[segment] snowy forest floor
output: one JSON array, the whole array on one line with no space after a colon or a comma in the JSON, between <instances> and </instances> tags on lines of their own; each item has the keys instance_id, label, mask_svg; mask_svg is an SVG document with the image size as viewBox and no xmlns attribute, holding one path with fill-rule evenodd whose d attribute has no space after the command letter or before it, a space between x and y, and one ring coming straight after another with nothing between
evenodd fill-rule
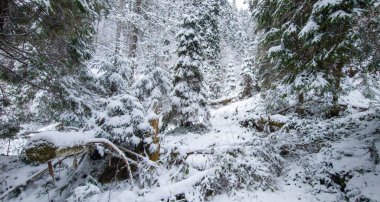
<instances>
[{"instance_id":1,"label":"snowy forest floor","mask_svg":"<svg viewBox=\"0 0 380 202\"><path fill-rule=\"evenodd\" d=\"M156 171L153 178L157 180L149 189L132 188L127 184L112 185L99 188L87 187L88 197L84 200L91 201L148 201L158 201L162 199L177 200L198 201L204 199L202 189L205 183L214 190L216 194L206 199L217 202L232 201L380 201L380 168L376 161L379 154L376 148L380 148L380 109L371 109L361 113L350 107L342 116L330 119L314 117L301 118L294 114L286 115L272 115L271 119L286 123L281 129L274 132L259 132L251 127L242 127L241 122L247 120L256 119L261 116L267 117L264 107L258 95L254 97L212 110L211 116L212 130L203 134L190 133L182 134L171 133L163 136L161 141L162 153L161 165ZM15 157L0 156L0 193L17 184L45 166L25 166ZM57 201L64 199L55 187L60 186L49 183L50 179L46 172L43 178L36 181L24 188L23 193L6 200L15 201L44 201L50 199ZM173 151L177 152L183 161L179 165L169 166L168 160ZM11 152L15 153L26 141L19 139L12 143ZM78 182L77 188L73 187L74 193L86 190L86 186ZM224 177L228 182L224 190L220 178ZM71 195L68 201L79 201L82 199ZM260 179L255 182L251 172ZM231 151L238 151L236 155L230 156ZM7 147L3 147L0 153L5 153ZM178 199L178 195L184 195L182 199ZM204 182L205 176L209 181ZM7 141L1 144L6 145Z\"/></svg>"}]
</instances>

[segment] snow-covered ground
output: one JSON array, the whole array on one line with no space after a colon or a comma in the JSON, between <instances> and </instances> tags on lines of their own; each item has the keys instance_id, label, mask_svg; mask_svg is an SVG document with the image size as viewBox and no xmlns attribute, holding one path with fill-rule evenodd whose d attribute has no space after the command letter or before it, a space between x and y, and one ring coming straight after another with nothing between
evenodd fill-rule
<instances>
[{"instance_id":1,"label":"snow-covered ground","mask_svg":"<svg viewBox=\"0 0 380 202\"><path fill-rule=\"evenodd\" d=\"M180 200L197 201L202 199L200 188L204 178L209 178L211 184L223 172L228 172L232 185L231 190L225 190L207 199L215 202L242 201L380 201L380 168L370 156L370 148L373 143L376 148L380 148L380 109L372 109L362 112L357 112L352 109L341 117L330 119L312 118L302 119L294 115L285 116L281 115L272 116L272 120L277 120L286 122L285 128L269 134L240 126L240 122L248 119L266 116L263 104L258 96L213 110L211 114L212 130L203 134L190 133L184 134L172 134L163 136L161 141L162 153L162 161L155 175L156 183L150 188L141 189L127 184L118 186L109 186L101 188L87 184L72 190L81 197L81 193L89 193L87 198L71 196L68 201L158 201L162 199L179 200L178 196L183 195ZM251 163L256 164L261 168L248 167L259 175L273 177L268 172L272 171L270 165L258 155L253 154L248 158L237 157L232 159L222 157L236 148L244 149L243 154L251 154L246 151L261 149L266 152L271 151L275 153L268 158L278 158L273 164L280 162L281 174L274 178L273 182L253 184L253 187L239 185L233 177L237 177L236 170L222 169L224 164L220 161L230 160L240 165L245 165ZM0 186L0 194L8 187L16 185L44 166L22 166L13 156L12 161L7 157L2 156L0 160L1 177ZM59 196L59 182L49 184L49 176L45 173L44 180L36 181L34 186L29 186L17 197L10 201L43 201L51 198L62 200ZM167 157L174 152L183 156L184 161L180 165L169 166ZM61 171L62 176L69 176L68 172ZM287 150L281 156L277 153ZM35 186L45 184L46 188ZM346 103L349 103L349 98L345 98ZM264 144L264 148L259 147Z\"/></svg>"}]
</instances>

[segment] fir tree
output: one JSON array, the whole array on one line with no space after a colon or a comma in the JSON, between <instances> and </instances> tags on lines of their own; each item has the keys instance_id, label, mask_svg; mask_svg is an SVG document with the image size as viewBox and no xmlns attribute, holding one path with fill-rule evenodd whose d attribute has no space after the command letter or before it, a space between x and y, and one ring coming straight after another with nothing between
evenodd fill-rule
<instances>
[{"instance_id":1,"label":"fir tree","mask_svg":"<svg viewBox=\"0 0 380 202\"><path fill-rule=\"evenodd\" d=\"M266 89L274 89L282 84L287 85L291 88L277 88L280 92L275 93L280 96L296 94L304 98L304 93L309 97L315 95L319 96L324 95L332 99L331 103L336 106L341 89L340 84L343 75L342 70L344 66L350 63L351 55L353 52L353 43L349 36L350 30L354 21L354 17L360 9L366 7L366 3L353 1L308 1L301 4L297 1L266 1L259 1L254 12L257 22L258 31L264 31L262 43L260 44L259 61L259 72L262 83L262 87Z\"/></svg>"},{"instance_id":2,"label":"fir tree","mask_svg":"<svg viewBox=\"0 0 380 202\"><path fill-rule=\"evenodd\" d=\"M222 82L218 79L220 79L221 70L220 63L220 40L219 21L220 9L219 2L215 0L205 0L207 1L197 2L194 5L197 10L197 16L199 20L200 30L200 34L204 40L203 41L202 46L204 54L205 62L204 67L202 70L205 78L204 79L208 85L211 92L210 97L214 99L218 98L221 94L221 88Z\"/></svg>"},{"instance_id":3,"label":"fir tree","mask_svg":"<svg viewBox=\"0 0 380 202\"><path fill-rule=\"evenodd\" d=\"M380 71L380 5L380 1L373 0L371 3L367 10L366 10L360 15L355 18L356 22L352 31L351 36L355 42L356 49L355 56L356 56L352 64L346 68L346 72L349 77L353 78L358 81L358 87L365 97L374 99L379 93L376 89L380 88L380 83L377 78L378 78Z\"/></svg>"},{"instance_id":4,"label":"fir tree","mask_svg":"<svg viewBox=\"0 0 380 202\"><path fill-rule=\"evenodd\" d=\"M148 109L152 104L155 99L159 102L160 107L167 106L169 95L172 89L172 79L170 74L162 68L158 66L157 56L154 56L154 60L153 58L152 61L148 61L142 72L140 77L137 80L133 86L134 91L134 95L142 102L145 109Z\"/></svg>"},{"instance_id":5,"label":"fir tree","mask_svg":"<svg viewBox=\"0 0 380 202\"><path fill-rule=\"evenodd\" d=\"M100 113L97 118L97 124L100 126L97 135L108 139L111 141L122 144L127 145L133 148L137 147L141 147L145 139L145 135L149 136L153 132L149 124L145 118L144 110L142 106L136 97L125 94L118 94L104 100L101 104L104 108L104 112Z\"/></svg>"},{"instance_id":6,"label":"fir tree","mask_svg":"<svg viewBox=\"0 0 380 202\"><path fill-rule=\"evenodd\" d=\"M184 18L181 24L181 29L177 35L177 39L180 41L177 49L177 53L179 58L175 67L174 85L174 89L172 92L172 106L175 116L173 122L180 127L186 127L200 124L205 126L209 125L209 112L207 108L207 96L201 71L203 64L201 40L202 40L199 34L199 30L198 19L193 15L184 15Z\"/></svg>"},{"instance_id":7,"label":"fir tree","mask_svg":"<svg viewBox=\"0 0 380 202\"><path fill-rule=\"evenodd\" d=\"M91 102L87 101L93 97L91 90L95 89L93 84L94 78L90 71L86 68L84 62L91 58L94 29L93 24L94 20L99 18L99 14L104 11L107 6L105 2L96 0L74 1L64 1L53 0L49 1L24 1L20 2L10 1L6 4L7 15L1 15L1 28L0 39L5 42L0 47L0 54L7 57L0 60L0 80L7 82L7 93L17 101L14 105L24 109L23 114L15 115L23 121L36 121L44 123L54 121L59 121L73 125L84 125L91 114Z\"/></svg>"},{"instance_id":8,"label":"fir tree","mask_svg":"<svg viewBox=\"0 0 380 202\"><path fill-rule=\"evenodd\" d=\"M241 73L240 74L241 78L240 85L242 89L242 93L241 91L240 96L242 98L246 98L251 97L254 89L253 72L253 59L249 58L245 58L243 62L242 69Z\"/></svg>"},{"instance_id":9,"label":"fir tree","mask_svg":"<svg viewBox=\"0 0 380 202\"><path fill-rule=\"evenodd\" d=\"M112 56L108 56L105 61L100 61L98 68L100 73L103 73L99 78L99 83L103 90L106 95L112 95L120 93L126 93L129 89L130 77L132 70L129 65L125 57L117 50ZM110 61L107 60L110 59Z\"/></svg>"},{"instance_id":10,"label":"fir tree","mask_svg":"<svg viewBox=\"0 0 380 202\"><path fill-rule=\"evenodd\" d=\"M226 81L226 89L225 91L227 96L235 96L236 94L236 86L237 83L236 78L234 67L235 69L235 67L232 61L228 64L227 70Z\"/></svg>"}]
</instances>

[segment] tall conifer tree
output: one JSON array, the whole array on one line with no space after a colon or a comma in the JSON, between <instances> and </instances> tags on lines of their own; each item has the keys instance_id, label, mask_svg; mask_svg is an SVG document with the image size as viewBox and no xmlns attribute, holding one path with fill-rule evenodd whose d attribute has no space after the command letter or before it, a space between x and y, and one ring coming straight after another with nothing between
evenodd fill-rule
<instances>
[{"instance_id":1,"label":"tall conifer tree","mask_svg":"<svg viewBox=\"0 0 380 202\"><path fill-rule=\"evenodd\" d=\"M198 24L198 19L193 15L184 15L184 18L181 24L181 29L177 35L177 39L180 41L177 49L177 53L179 58L175 67L174 84L174 89L172 93L172 106L175 113L174 121L177 126L186 127L193 125L209 125L209 112L207 108L207 95L204 84L202 72L201 71L203 67L202 39L199 33L200 32L200 28Z\"/></svg>"}]
</instances>

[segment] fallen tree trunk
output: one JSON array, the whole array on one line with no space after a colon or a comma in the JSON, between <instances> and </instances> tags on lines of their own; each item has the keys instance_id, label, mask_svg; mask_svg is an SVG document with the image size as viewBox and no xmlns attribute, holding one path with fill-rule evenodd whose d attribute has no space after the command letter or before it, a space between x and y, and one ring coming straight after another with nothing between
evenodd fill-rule
<instances>
[{"instance_id":1,"label":"fallen tree trunk","mask_svg":"<svg viewBox=\"0 0 380 202\"><path fill-rule=\"evenodd\" d=\"M236 98L235 97L232 97L228 98L221 99L210 101L209 105L212 106L225 106L232 103Z\"/></svg>"},{"instance_id":2,"label":"fallen tree trunk","mask_svg":"<svg viewBox=\"0 0 380 202\"><path fill-rule=\"evenodd\" d=\"M297 103L295 104L282 109L275 112L272 112L272 114L282 114L286 112L291 109L304 106L308 104L315 103L320 104L324 104L325 102L326 101L318 100L308 100L301 103ZM353 107L351 108L358 110L360 112L366 111L370 109L366 107L363 107L359 106L344 104L339 104L339 107L345 110L346 109L349 107Z\"/></svg>"},{"instance_id":3,"label":"fallen tree trunk","mask_svg":"<svg viewBox=\"0 0 380 202\"><path fill-rule=\"evenodd\" d=\"M70 132L66 133L54 131L48 131L46 132L42 132L34 136L29 140L24 148L26 156L29 160L34 162L43 163L48 162L56 158L63 157L80 153L86 151L86 144L89 139L93 137L90 135L78 132Z\"/></svg>"},{"instance_id":4,"label":"fallen tree trunk","mask_svg":"<svg viewBox=\"0 0 380 202\"><path fill-rule=\"evenodd\" d=\"M256 117L255 117L251 119L244 120L240 122L241 126L247 128L253 128L260 132L266 131L264 132L270 133L276 131L280 129L285 125L287 121L286 120L276 119L276 116L268 116L267 118L264 118L262 116ZM281 116L279 115L278 115L277 116Z\"/></svg>"},{"instance_id":5,"label":"fallen tree trunk","mask_svg":"<svg viewBox=\"0 0 380 202\"><path fill-rule=\"evenodd\" d=\"M41 163L50 162L54 159L71 155L75 155L79 153L86 152L88 151L88 146L95 144L101 144L115 153L118 157L124 161L129 179L133 185L133 179L132 174L129 163L129 160L123 152L115 145L110 141L104 138L94 138L92 134L87 134L79 132L67 132L47 131L32 137L28 142L25 147L25 153L27 158L31 161Z\"/></svg>"}]
</instances>

